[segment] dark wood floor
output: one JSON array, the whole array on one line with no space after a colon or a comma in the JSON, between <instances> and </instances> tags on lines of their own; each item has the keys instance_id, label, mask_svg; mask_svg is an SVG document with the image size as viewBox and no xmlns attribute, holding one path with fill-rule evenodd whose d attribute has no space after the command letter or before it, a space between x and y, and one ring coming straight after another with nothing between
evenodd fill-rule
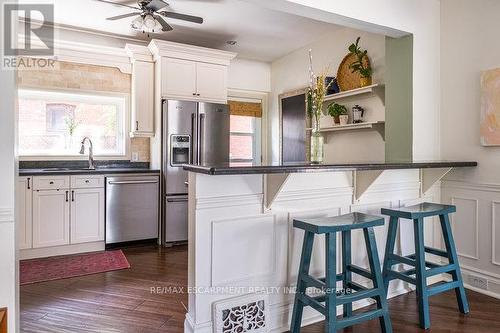
<instances>
[{"instance_id":1,"label":"dark wood floor","mask_svg":"<svg viewBox=\"0 0 500 333\"><path fill-rule=\"evenodd\" d=\"M21 332L39 333L90 332L110 333L115 332L154 333L165 332L172 333L183 332L183 325L187 304L187 296L182 289L187 283L187 246L166 249L149 246L128 248L124 250L132 269L97 274L89 276L29 285L21 287ZM449 292L431 298L431 333L500 333L500 301L474 292L468 292L471 312L468 316L461 315L457 310L454 294ZM425 332L418 328L418 318L414 292L406 295L394 298L389 301L394 332ZM343 330L344 332L359 333L381 332L377 320ZM319 323L301 329L303 333L323 332L323 324ZM163 293L152 292L151 288L169 288L171 293Z\"/></svg>"}]
</instances>

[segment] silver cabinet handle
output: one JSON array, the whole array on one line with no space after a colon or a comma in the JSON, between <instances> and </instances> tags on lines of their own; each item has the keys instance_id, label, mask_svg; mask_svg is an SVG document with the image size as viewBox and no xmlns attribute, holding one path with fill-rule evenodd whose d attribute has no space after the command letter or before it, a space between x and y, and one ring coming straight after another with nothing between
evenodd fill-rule
<instances>
[{"instance_id":1,"label":"silver cabinet handle","mask_svg":"<svg viewBox=\"0 0 500 333\"><path fill-rule=\"evenodd\" d=\"M188 198L169 198L168 200L167 198L167 202L172 202L170 203L179 202L187 202L188 200Z\"/></svg>"},{"instance_id":2,"label":"silver cabinet handle","mask_svg":"<svg viewBox=\"0 0 500 333\"><path fill-rule=\"evenodd\" d=\"M187 182L184 182L185 187L186 186L189 186L189 182L185 181Z\"/></svg>"},{"instance_id":3,"label":"silver cabinet handle","mask_svg":"<svg viewBox=\"0 0 500 333\"><path fill-rule=\"evenodd\" d=\"M152 181L144 180L142 181L109 181L108 184L115 185L133 184L156 184L159 182L156 180Z\"/></svg>"}]
</instances>

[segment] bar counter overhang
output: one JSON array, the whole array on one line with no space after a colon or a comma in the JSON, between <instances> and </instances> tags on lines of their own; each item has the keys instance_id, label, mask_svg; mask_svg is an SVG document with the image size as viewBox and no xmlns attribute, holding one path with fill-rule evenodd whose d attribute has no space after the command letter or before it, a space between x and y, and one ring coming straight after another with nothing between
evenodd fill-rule
<instances>
[{"instance_id":1,"label":"bar counter overhang","mask_svg":"<svg viewBox=\"0 0 500 333\"><path fill-rule=\"evenodd\" d=\"M190 293L188 311L185 322L185 332L212 332L218 317L214 313L216 306L236 306L250 300L264 300L269 311L266 321L272 331L286 331L289 327L293 295L285 292L253 293L239 289L224 289L229 287L258 288L271 288L275 290L284 290L295 285L303 233L292 228L293 218L313 218L339 215L355 211L378 215L382 207L396 208L426 201L442 202L440 180L455 168L459 168L466 173L478 164L473 161L413 161L409 162L387 162L326 164L295 163L245 166L241 165L183 165L189 173L189 260L188 286L194 290L216 288L217 292L199 293ZM310 270L312 276L320 277L324 275L324 239L320 238L315 244ZM412 223L401 223L397 247L401 255L408 255L413 246ZM362 239L353 233L353 263L365 268L368 264ZM442 247L438 224L431 221L425 229L425 244L438 248ZM378 249L382 262L387 230L386 226L375 229ZM410 291L409 286L396 281L390 284L388 297L393 297ZM312 311L304 310L303 325L323 320L322 316ZM441 275L428 280L428 284L440 281ZM355 308L367 306L368 302L360 302ZM362 284L367 282L361 277L357 282Z\"/></svg>"}]
</instances>

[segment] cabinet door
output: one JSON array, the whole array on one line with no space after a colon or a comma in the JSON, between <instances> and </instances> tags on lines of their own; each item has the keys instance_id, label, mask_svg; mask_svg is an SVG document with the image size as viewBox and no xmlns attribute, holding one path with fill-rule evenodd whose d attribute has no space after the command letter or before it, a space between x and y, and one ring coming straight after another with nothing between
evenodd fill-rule
<instances>
[{"instance_id":1,"label":"cabinet door","mask_svg":"<svg viewBox=\"0 0 500 333\"><path fill-rule=\"evenodd\" d=\"M136 136L154 136L154 63L139 61L135 61L133 65L132 82L132 106L131 133Z\"/></svg>"},{"instance_id":2,"label":"cabinet door","mask_svg":"<svg viewBox=\"0 0 500 333\"><path fill-rule=\"evenodd\" d=\"M104 241L104 206L105 202L104 197L104 188L89 188L87 189L76 189L71 191L71 244L99 241Z\"/></svg>"},{"instance_id":3,"label":"cabinet door","mask_svg":"<svg viewBox=\"0 0 500 333\"><path fill-rule=\"evenodd\" d=\"M40 190L33 192L33 248L37 248L70 244L69 243L70 204L69 199L69 190Z\"/></svg>"},{"instance_id":4,"label":"cabinet door","mask_svg":"<svg viewBox=\"0 0 500 333\"><path fill-rule=\"evenodd\" d=\"M19 177L17 183L16 195L17 201L17 210L18 208L17 217L18 237L19 247L21 249L28 249L32 247L32 188L33 184L32 177Z\"/></svg>"},{"instance_id":5,"label":"cabinet door","mask_svg":"<svg viewBox=\"0 0 500 333\"><path fill-rule=\"evenodd\" d=\"M197 95L201 100L208 101L214 101L226 103L227 98L227 66L203 63L197 63L196 77L197 87Z\"/></svg>"},{"instance_id":6,"label":"cabinet door","mask_svg":"<svg viewBox=\"0 0 500 333\"><path fill-rule=\"evenodd\" d=\"M192 61L163 57L162 60L162 97L167 98L186 98L191 99L196 98L196 63Z\"/></svg>"}]
</instances>

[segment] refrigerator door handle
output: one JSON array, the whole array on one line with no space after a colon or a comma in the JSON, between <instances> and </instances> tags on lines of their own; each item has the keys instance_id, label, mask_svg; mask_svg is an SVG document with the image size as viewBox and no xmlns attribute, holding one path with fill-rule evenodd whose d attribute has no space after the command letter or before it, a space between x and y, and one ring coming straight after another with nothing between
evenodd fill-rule
<instances>
[{"instance_id":1,"label":"refrigerator door handle","mask_svg":"<svg viewBox=\"0 0 500 333\"><path fill-rule=\"evenodd\" d=\"M191 139L190 158L190 164L193 164L194 152L194 139L195 121L195 116L196 116L193 112L191 115Z\"/></svg>"},{"instance_id":2,"label":"refrigerator door handle","mask_svg":"<svg viewBox=\"0 0 500 333\"><path fill-rule=\"evenodd\" d=\"M203 163L202 158L204 151L204 145L203 138L205 134L205 114L201 113L200 116L198 142L198 164L202 164Z\"/></svg>"}]
</instances>

